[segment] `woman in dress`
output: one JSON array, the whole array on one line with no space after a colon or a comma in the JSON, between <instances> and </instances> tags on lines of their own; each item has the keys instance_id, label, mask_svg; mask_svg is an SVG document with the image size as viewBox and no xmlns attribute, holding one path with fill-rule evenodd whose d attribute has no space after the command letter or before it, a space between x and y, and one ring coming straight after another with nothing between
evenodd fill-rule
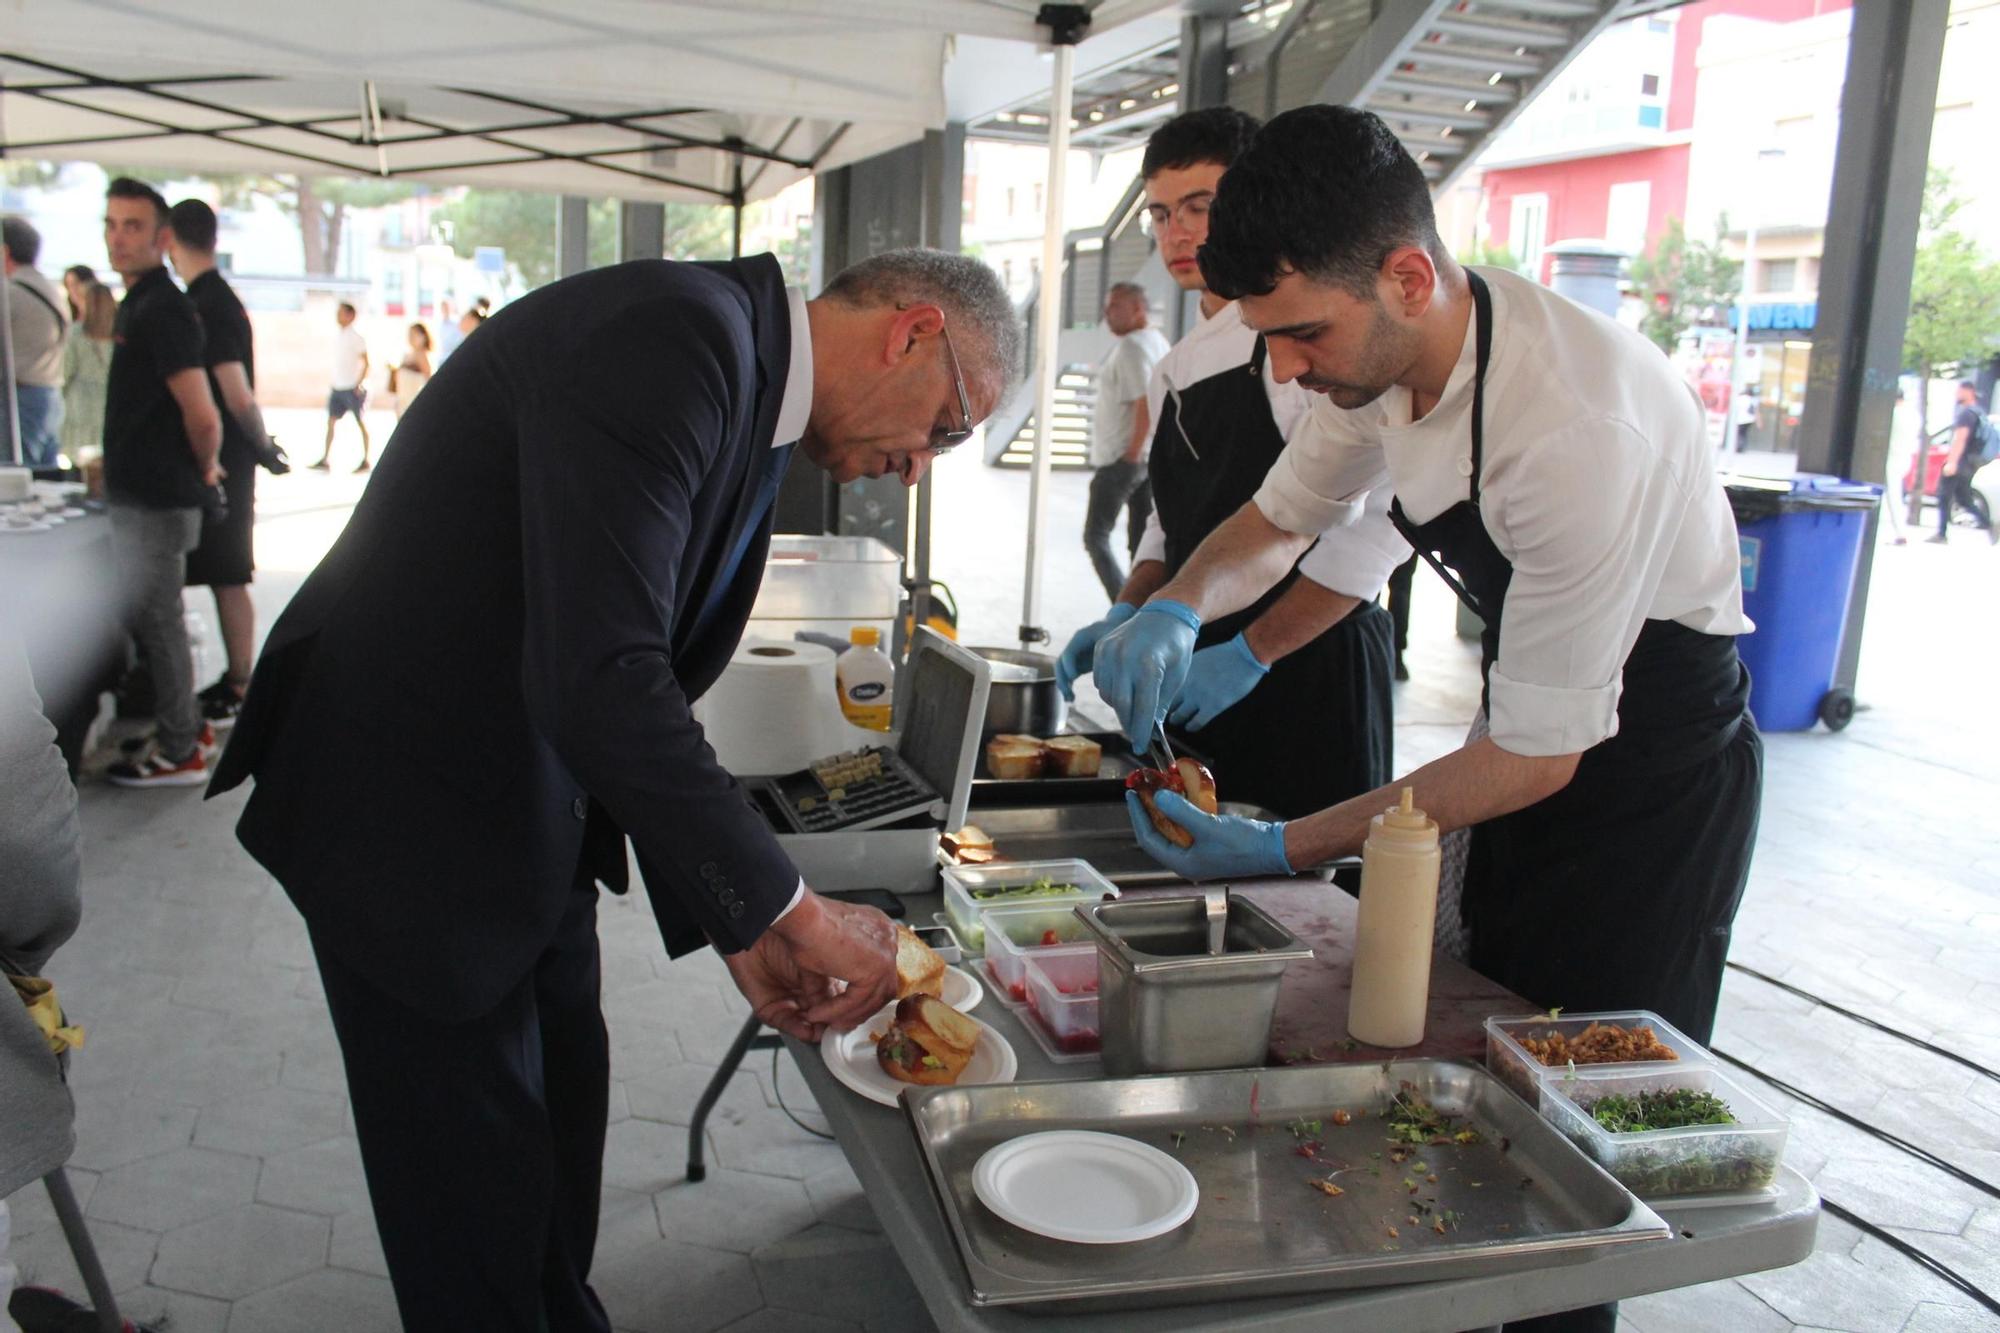
<instances>
[{"instance_id":1,"label":"woman in dress","mask_svg":"<svg viewBox=\"0 0 2000 1333\"><path fill-rule=\"evenodd\" d=\"M432 372L430 353L432 349L432 339L426 326L420 322L409 325L406 350L401 361L392 373L392 392L395 404L395 413L398 420L419 391L427 384Z\"/></svg>"},{"instance_id":2,"label":"woman in dress","mask_svg":"<svg viewBox=\"0 0 2000 1333\"><path fill-rule=\"evenodd\" d=\"M107 287L94 282L80 290L81 303L77 320L71 325L64 351L64 414L60 436L60 450L72 466L82 466L86 459L101 456L109 366L111 362L117 302Z\"/></svg>"}]
</instances>

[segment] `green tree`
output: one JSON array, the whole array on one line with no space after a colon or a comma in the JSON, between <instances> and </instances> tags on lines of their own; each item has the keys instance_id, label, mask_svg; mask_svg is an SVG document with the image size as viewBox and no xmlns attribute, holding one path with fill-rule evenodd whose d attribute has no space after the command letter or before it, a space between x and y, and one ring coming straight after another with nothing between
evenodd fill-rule
<instances>
[{"instance_id":1,"label":"green tree","mask_svg":"<svg viewBox=\"0 0 2000 1333\"><path fill-rule=\"evenodd\" d=\"M553 281L557 275L557 236L559 196L543 193L469 188L461 197L432 212L433 222L448 224L449 243L460 257L470 258L480 246L499 247L530 289ZM592 200L587 211L587 251L590 267L616 263L618 247L618 220L615 200Z\"/></svg>"},{"instance_id":2,"label":"green tree","mask_svg":"<svg viewBox=\"0 0 2000 1333\"><path fill-rule=\"evenodd\" d=\"M1934 166L1927 175L1905 336L1904 365L1923 380L1917 403L1920 425L1927 436L1930 379L1958 374L1963 365L1992 353L1995 338L2000 335L2000 266L1988 258L1977 241L1956 227L1955 218L1966 202L1956 192L1951 174Z\"/></svg>"},{"instance_id":3,"label":"green tree","mask_svg":"<svg viewBox=\"0 0 2000 1333\"><path fill-rule=\"evenodd\" d=\"M224 207L244 208L257 198L269 198L296 220L300 228L302 269L309 274L332 274L338 260L345 223L350 209L386 206L429 191L429 186L411 181L373 177L334 178L285 173L170 173L164 173L173 180L200 180L215 188ZM140 171L122 173L120 168L105 167L109 175L130 174L143 178L160 178L163 173Z\"/></svg>"},{"instance_id":4,"label":"green tree","mask_svg":"<svg viewBox=\"0 0 2000 1333\"><path fill-rule=\"evenodd\" d=\"M731 208L727 205L684 202L671 202L666 205L666 257L679 260L713 260L731 258L733 242L733 220Z\"/></svg>"},{"instance_id":5,"label":"green tree","mask_svg":"<svg viewBox=\"0 0 2000 1333\"><path fill-rule=\"evenodd\" d=\"M1681 336L1699 321L1718 319L1740 295L1742 264L1723 253L1719 240L1689 241L1681 218L1668 218L1665 230L1649 254L1632 260L1631 279L1648 304L1641 330L1670 355L1677 349ZM1718 218L1716 232L1718 237L1727 232L1727 218Z\"/></svg>"},{"instance_id":6,"label":"green tree","mask_svg":"<svg viewBox=\"0 0 2000 1333\"><path fill-rule=\"evenodd\" d=\"M1461 265L1472 265L1497 268L1516 273L1523 272L1518 258L1508 247L1482 240L1455 257Z\"/></svg>"},{"instance_id":7,"label":"green tree","mask_svg":"<svg viewBox=\"0 0 2000 1333\"><path fill-rule=\"evenodd\" d=\"M0 184L11 188L28 189L47 188L57 183L62 171L62 163L28 159L0 159Z\"/></svg>"}]
</instances>

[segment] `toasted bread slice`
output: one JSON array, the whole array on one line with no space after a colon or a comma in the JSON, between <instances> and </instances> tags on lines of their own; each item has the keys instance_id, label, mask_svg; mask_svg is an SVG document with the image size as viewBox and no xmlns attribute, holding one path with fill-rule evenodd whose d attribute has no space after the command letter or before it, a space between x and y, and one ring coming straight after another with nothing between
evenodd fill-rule
<instances>
[{"instance_id":1,"label":"toasted bread slice","mask_svg":"<svg viewBox=\"0 0 2000 1333\"><path fill-rule=\"evenodd\" d=\"M943 960L907 927L898 925L897 930L897 996L899 1000L914 995L940 997L946 965Z\"/></svg>"},{"instance_id":2,"label":"toasted bread slice","mask_svg":"<svg viewBox=\"0 0 2000 1333\"><path fill-rule=\"evenodd\" d=\"M1023 780L1041 776L1046 761L1043 744L1037 737L1015 734L998 734L988 741L985 752L988 771L993 778L1004 780Z\"/></svg>"},{"instance_id":3,"label":"toasted bread slice","mask_svg":"<svg viewBox=\"0 0 2000 1333\"><path fill-rule=\"evenodd\" d=\"M913 996L900 1002L896 1014L896 1022L936 1052L942 1054L941 1047L964 1052L969 1056L979 1040L980 1028L974 1020L936 998L925 996Z\"/></svg>"},{"instance_id":4,"label":"toasted bread slice","mask_svg":"<svg viewBox=\"0 0 2000 1333\"><path fill-rule=\"evenodd\" d=\"M991 837L976 825L967 825L960 829L941 835L941 846L947 855L957 856L968 851L991 851L994 845Z\"/></svg>"},{"instance_id":5,"label":"toasted bread slice","mask_svg":"<svg viewBox=\"0 0 2000 1333\"><path fill-rule=\"evenodd\" d=\"M1098 776L1102 758L1102 745L1086 737L1073 735L1050 737L1044 744L1044 772L1051 776L1090 778Z\"/></svg>"}]
</instances>

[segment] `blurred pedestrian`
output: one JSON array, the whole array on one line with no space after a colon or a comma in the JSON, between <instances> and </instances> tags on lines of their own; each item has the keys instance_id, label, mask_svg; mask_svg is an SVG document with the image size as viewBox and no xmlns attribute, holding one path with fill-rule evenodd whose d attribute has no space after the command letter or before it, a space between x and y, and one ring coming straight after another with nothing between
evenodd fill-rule
<instances>
[{"instance_id":1,"label":"blurred pedestrian","mask_svg":"<svg viewBox=\"0 0 2000 1333\"><path fill-rule=\"evenodd\" d=\"M446 360L463 340L463 334L459 327L459 320L452 301L448 298L440 300L437 307L438 335L438 348L435 360L440 365Z\"/></svg>"},{"instance_id":2,"label":"blurred pedestrian","mask_svg":"<svg viewBox=\"0 0 2000 1333\"><path fill-rule=\"evenodd\" d=\"M1114 555L1110 539L1121 511L1126 513L1128 559L1137 552L1152 506L1146 461L1152 432L1145 395L1153 368L1169 350L1167 339L1149 324L1149 301L1144 287L1125 281L1110 287L1103 312L1105 323L1117 340L1099 371L1088 458L1094 469L1082 539L1108 600L1116 602L1128 573Z\"/></svg>"},{"instance_id":3,"label":"blurred pedestrian","mask_svg":"<svg viewBox=\"0 0 2000 1333\"><path fill-rule=\"evenodd\" d=\"M50 468L58 465L63 405L63 355L70 325L60 292L34 265L41 249L41 236L24 218L10 215L0 220L0 248L9 289L9 324L12 342L15 398L23 463L31 467Z\"/></svg>"},{"instance_id":4,"label":"blurred pedestrian","mask_svg":"<svg viewBox=\"0 0 2000 1333\"><path fill-rule=\"evenodd\" d=\"M2000 454L2000 434L1978 404L1976 383L1964 379L1957 385L1957 405L1949 447L1937 488L1938 532L1926 541L1946 544L1954 504L1968 511L1991 543L2000 543L2000 528L1995 527L1984 498L1974 490L1973 479L1979 468Z\"/></svg>"},{"instance_id":5,"label":"blurred pedestrian","mask_svg":"<svg viewBox=\"0 0 2000 1333\"><path fill-rule=\"evenodd\" d=\"M335 338L331 384L327 406L327 424L322 458L309 466L314 470L328 471L336 423L344 416L352 413L362 441L362 459L353 471L358 474L369 471L370 438L363 415L369 359L365 341L354 325L358 313L351 303L341 301L336 312L338 331Z\"/></svg>"},{"instance_id":6,"label":"blurred pedestrian","mask_svg":"<svg viewBox=\"0 0 2000 1333\"><path fill-rule=\"evenodd\" d=\"M103 285L90 266L78 264L67 267L62 276L62 285L67 298L71 322L80 322L85 316L87 309L86 297L90 290Z\"/></svg>"},{"instance_id":7,"label":"blurred pedestrian","mask_svg":"<svg viewBox=\"0 0 2000 1333\"><path fill-rule=\"evenodd\" d=\"M406 348L401 363L391 369L389 382L396 416L399 421L409 404L428 382L433 372L430 356L432 341L427 327L421 322L410 324L406 336Z\"/></svg>"},{"instance_id":8,"label":"blurred pedestrian","mask_svg":"<svg viewBox=\"0 0 2000 1333\"><path fill-rule=\"evenodd\" d=\"M118 304L108 288L94 281L83 291L81 313L71 328L63 354L63 415L61 431L61 453L79 468L102 454L105 405Z\"/></svg>"}]
</instances>

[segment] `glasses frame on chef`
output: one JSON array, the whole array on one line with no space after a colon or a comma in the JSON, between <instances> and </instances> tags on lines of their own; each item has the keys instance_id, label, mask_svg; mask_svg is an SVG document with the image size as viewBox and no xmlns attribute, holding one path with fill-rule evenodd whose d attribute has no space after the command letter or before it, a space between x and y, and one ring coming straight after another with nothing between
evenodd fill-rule
<instances>
[{"instance_id":1,"label":"glasses frame on chef","mask_svg":"<svg viewBox=\"0 0 2000 1333\"><path fill-rule=\"evenodd\" d=\"M1192 192L1171 206L1157 203L1147 205L1140 213L1142 229L1147 235L1158 235L1171 221L1185 231L1190 230L1190 218L1206 219L1216 197L1214 190Z\"/></svg>"}]
</instances>

